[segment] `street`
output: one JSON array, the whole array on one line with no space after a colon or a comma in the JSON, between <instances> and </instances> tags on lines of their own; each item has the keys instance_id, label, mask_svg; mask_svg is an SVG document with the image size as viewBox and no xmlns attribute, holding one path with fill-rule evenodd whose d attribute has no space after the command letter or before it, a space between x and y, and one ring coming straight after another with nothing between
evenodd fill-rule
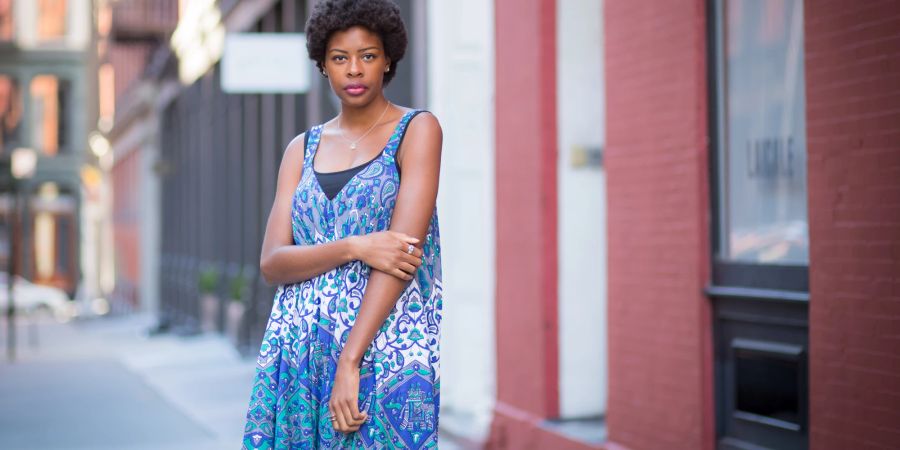
<instances>
[{"instance_id":1,"label":"street","mask_svg":"<svg viewBox=\"0 0 900 450\"><path fill-rule=\"evenodd\" d=\"M238 449L240 441L255 363L252 358L241 358L225 338L218 335L183 337L167 334L148 337L144 331L151 327L153 321L147 316L134 315L80 320L63 325L42 317L34 323L19 319L18 359L12 364L4 357L0 367L0 447L9 450L81 450ZM440 448L459 448L446 441Z\"/></svg>"},{"instance_id":2,"label":"street","mask_svg":"<svg viewBox=\"0 0 900 450\"><path fill-rule=\"evenodd\" d=\"M108 319L93 319L61 325L44 319L30 330L20 320L18 358L13 365L4 358L0 367L0 442L5 449L217 449L238 448L254 365L252 360L241 359L225 340L217 336L200 336L187 338L165 335L148 338L141 332L151 327L148 317L134 316ZM29 342L26 331L37 331L37 347Z\"/></svg>"}]
</instances>

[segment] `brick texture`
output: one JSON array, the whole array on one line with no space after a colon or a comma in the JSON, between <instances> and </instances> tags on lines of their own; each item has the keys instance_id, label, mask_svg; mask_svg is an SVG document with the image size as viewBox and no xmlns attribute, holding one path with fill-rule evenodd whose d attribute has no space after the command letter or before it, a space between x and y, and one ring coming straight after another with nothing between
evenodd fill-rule
<instances>
[{"instance_id":1,"label":"brick texture","mask_svg":"<svg viewBox=\"0 0 900 450\"><path fill-rule=\"evenodd\" d=\"M126 43L115 42L110 46L108 54L108 60L115 70L115 97L117 101L123 98L125 94L132 86L135 82L139 81L143 73L150 58L151 53L157 44L150 42L139 42L124 42Z\"/></svg>"},{"instance_id":2,"label":"brick texture","mask_svg":"<svg viewBox=\"0 0 900 450\"><path fill-rule=\"evenodd\" d=\"M843 2L806 0L805 5L805 25L810 247L810 391L811 449L900 449L900 1Z\"/></svg>"},{"instance_id":3,"label":"brick texture","mask_svg":"<svg viewBox=\"0 0 900 450\"><path fill-rule=\"evenodd\" d=\"M705 2L701 0L640 2L609 0L605 2L605 56L607 112L608 261L609 387L608 427L610 442L634 449L712 449L714 436L713 421L710 306L702 290L709 277L709 201Z\"/></svg>"},{"instance_id":4,"label":"brick texture","mask_svg":"<svg viewBox=\"0 0 900 450\"><path fill-rule=\"evenodd\" d=\"M496 65L496 290L497 404L487 445L489 449L509 449L522 450L559 447L541 447L555 438L539 427L541 419L556 417L558 411L558 350L557 301L556 154L555 0L496 0Z\"/></svg>"},{"instance_id":5,"label":"brick texture","mask_svg":"<svg viewBox=\"0 0 900 450\"><path fill-rule=\"evenodd\" d=\"M497 348L498 400L538 416L553 417L557 406L556 322L555 311L547 311L547 305L556 305L556 203L556 154L554 53L551 49L555 34L554 17L541 14L553 8L553 0L522 1L500 0L496 2L497 14L496 162L497 248ZM524 45L533 51L522 51Z\"/></svg>"},{"instance_id":6,"label":"brick texture","mask_svg":"<svg viewBox=\"0 0 900 450\"><path fill-rule=\"evenodd\" d=\"M113 213L112 217L116 267L116 296L123 296L130 302L136 305L138 301L136 287L141 284L140 271L140 233L139 210L142 206L139 197L139 186L141 186L140 155L139 151L132 151L118 161L112 170L113 196Z\"/></svg>"},{"instance_id":7,"label":"brick texture","mask_svg":"<svg viewBox=\"0 0 900 450\"><path fill-rule=\"evenodd\" d=\"M113 34L120 38L136 38L152 36L162 36L175 29L178 19L179 0L121 0L113 5Z\"/></svg>"}]
</instances>

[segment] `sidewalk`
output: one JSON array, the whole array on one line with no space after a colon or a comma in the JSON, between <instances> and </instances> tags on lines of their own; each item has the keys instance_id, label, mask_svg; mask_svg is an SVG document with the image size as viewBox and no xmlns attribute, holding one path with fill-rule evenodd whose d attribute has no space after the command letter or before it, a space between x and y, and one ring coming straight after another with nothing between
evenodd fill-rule
<instances>
[{"instance_id":1,"label":"sidewalk","mask_svg":"<svg viewBox=\"0 0 900 450\"><path fill-rule=\"evenodd\" d=\"M167 334L149 337L143 332L152 327L152 317L139 315L91 319L64 324L43 320L33 326L39 341L36 347L29 343L27 326L19 322L17 361L11 365L5 355L6 330L4 321L0 338L3 348L0 373L0 448L12 450L216 450L239 449L256 360L241 357L224 338L218 335L183 337ZM457 450L463 447L442 436L440 450Z\"/></svg>"}]
</instances>

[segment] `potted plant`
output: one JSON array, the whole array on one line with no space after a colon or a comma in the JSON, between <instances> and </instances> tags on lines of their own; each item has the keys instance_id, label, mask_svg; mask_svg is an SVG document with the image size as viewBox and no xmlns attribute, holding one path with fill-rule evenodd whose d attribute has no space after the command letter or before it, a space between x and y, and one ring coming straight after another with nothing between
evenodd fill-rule
<instances>
[{"instance_id":1,"label":"potted plant","mask_svg":"<svg viewBox=\"0 0 900 450\"><path fill-rule=\"evenodd\" d=\"M229 284L228 289L229 300L226 312L226 333L233 343L237 343L239 331L246 307L245 300L247 285L247 280L243 271L239 271Z\"/></svg>"},{"instance_id":2,"label":"potted plant","mask_svg":"<svg viewBox=\"0 0 900 450\"><path fill-rule=\"evenodd\" d=\"M208 266L199 272L198 279L198 287L200 295L201 319L201 329L205 332L213 332L216 328L216 320L218 316L219 306L220 302L214 293L219 282L220 274L218 270L213 266Z\"/></svg>"}]
</instances>

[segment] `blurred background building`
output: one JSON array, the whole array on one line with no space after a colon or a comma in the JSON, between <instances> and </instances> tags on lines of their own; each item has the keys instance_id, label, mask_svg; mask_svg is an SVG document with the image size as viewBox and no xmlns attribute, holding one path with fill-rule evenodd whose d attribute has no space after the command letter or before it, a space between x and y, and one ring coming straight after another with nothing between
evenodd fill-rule
<instances>
[{"instance_id":1,"label":"blurred background building","mask_svg":"<svg viewBox=\"0 0 900 450\"><path fill-rule=\"evenodd\" d=\"M434 111L444 130L440 209L446 298L442 347L442 428L446 436L492 449L900 448L900 321L900 5L896 2L829 2L817 0L565 1L543 0L398 0L409 31L410 48L386 94L395 103ZM25 275L37 282L55 285L118 314L148 312L158 318L155 330L189 336L204 332L225 334L248 359L257 352L275 292L259 274L259 253L283 149L293 137L338 113L338 102L305 54L302 32L314 0L0 0L0 147L35 147L41 155L23 230Z\"/></svg>"},{"instance_id":2,"label":"blurred background building","mask_svg":"<svg viewBox=\"0 0 900 450\"><path fill-rule=\"evenodd\" d=\"M94 66L92 4L90 0L1 0L0 5L0 154L7 159L16 148L32 149L38 156L35 174L19 186L19 194L23 200L19 220L10 220L14 203L10 194L5 194L0 203L0 217L21 245L17 256L22 275L36 283L57 287L72 297L91 299L102 297L101 262L97 253L103 220L100 211L104 197L98 159L89 151L88 136L95 126L97 116L96 83L92 75ZM5 268L10 254L9 239L5 237L0 252ZM112 277L106 277L106 285L111 286Z\"/></svg>"}]
</instances>

